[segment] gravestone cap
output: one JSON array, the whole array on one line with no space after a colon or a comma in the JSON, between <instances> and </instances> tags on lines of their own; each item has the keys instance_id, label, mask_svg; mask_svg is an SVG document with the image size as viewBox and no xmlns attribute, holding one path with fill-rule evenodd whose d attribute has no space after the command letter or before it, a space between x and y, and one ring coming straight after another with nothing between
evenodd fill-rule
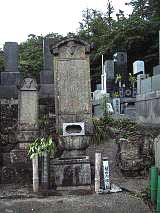
<instances>
[{"instance_id":1,"label":"gravestone cap","mask_svg":"<svg viewBox=\"0 0 160 213\"><path fill-rule=\"evenodd\" d=\"M32 78L28 78L30 77L26 78L22 81L20 88L21 91L37 91L38 90L38 86L36 80Z\"/></svg>"},{"instance_id":2,"label":"gravestone cap","mask_svg":"<svg viewBox=\"0 0 160 213\"><path fill-rule=\"evenodd\" d=\"M85 46L85 53L90 53L90 45L86 42L80 39L72 37L71 37L69 38L68 38L62 41L55 45L51 45L50 48L51 53L54 55L58 55L59 53L59 47L64 46L68 43L70 44L71 48L70 47L71 54L73 54L74 48L76 43Z\"/></svg>"}]
</instances>

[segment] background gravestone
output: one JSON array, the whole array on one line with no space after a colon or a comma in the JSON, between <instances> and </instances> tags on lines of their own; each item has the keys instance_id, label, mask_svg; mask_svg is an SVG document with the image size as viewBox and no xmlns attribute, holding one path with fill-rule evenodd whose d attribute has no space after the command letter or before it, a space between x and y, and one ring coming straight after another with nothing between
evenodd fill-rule
<instances>
[{"instance_id":1,"label":"background gravestone","mask_svg":"<svg viewBox=\"0 0 160 213\"><path fill-rule=\"evenodd\" d=\"M0 91L0 97L3 98L18 98L18 93L17 86L19 83L21 79L21 75L18 69L18 43L14 42L6 42L4 46L4 51L5 67L5 71L1 72L0 74L1 78Z\"/></svg>"},{"instance_id":2,"label":"background gravestone","mask_svg":"<svg viewBox=\"0 0 160 213\"><path fill-rule=\"evenodd\" d=\"M127 53L125 52L118 52L114 54L113 58L114 58L115 74L115 75L117 74L121 74L122 78L123 83L124 82L127 82L128 81L127 76L128 78L127 63Z\"/></svg>"},{"instance_id":3,"label":"background gravestone","mask_svg":"<svg viewBox=\"0 0 160 213\"><path fill-rule=\"evenodd\" d=\"M43 69L40 73L40 82L41 86L40 88L40 92L39 92L41 97L44 98L53 97L54 95L54 84L53 67L53 62L52 57L49 46L50 46L51 41L52 40L48 38L44 38L43 41Z\"/></svg>"},{"instance_id":4,"label":"background gravestone","mask_svg":"<svg viewBox=\"0 0 160 213\"><path fill-rule=\"evenodd\" d=\"M4 46L4 50L5 66L5 72L1 72L1 84L4 85L17 85L19 83L20 79L20 74L18 70L18 43L14 42L6 42Z\"/></svg>"},{"instance_id":5,"label":"background gravestone","mask_svg":"<svg viewBox=\"0 0 160 213\"><path fill-rule=\"evenodd\" d=\"M114 74L114 61L112 60L106 60L104 66L104 70L106 74L106 88L107 92L112 92L114 89L114 77L115 79Z\"/></svg>"}]
</instances>

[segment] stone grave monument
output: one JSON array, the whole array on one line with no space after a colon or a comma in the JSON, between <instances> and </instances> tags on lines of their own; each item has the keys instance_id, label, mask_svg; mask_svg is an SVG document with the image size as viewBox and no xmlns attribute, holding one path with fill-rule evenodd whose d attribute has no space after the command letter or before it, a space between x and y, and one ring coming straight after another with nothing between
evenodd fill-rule
<instances>
[{"instance_id":1,"label":"stone grave monument","mask_svg":"<svg viewBox=\"0 0 160 213\"><path fill-rule=\"evenodd\" d=\"M91 185L91 176L90 161L88 156L86 156L85 151L89 144L91 133L92 135L92 126L91 122L92 112L91 98L90 77L90 70L89 55L90 49L89 45L85 42L81 40L73 38L69 38L64 40L56 45L51 47L51 51L54 57L54 73L55 95L56 126L57 131L60 136L60 142L64 149L63 155L58 159L51 159L50 164L50 170L53 175L51 178L51 182L55 184L57 187L72 186L76 186Z\"/></svg>"},{"instance_id":2,"label":"stone grave monument","mask_svg":"<svg viewBox=\"0 0 160 213\"><path fill-rule=\"evenodd\" d=\"M6 42L4 46L4 51L5 67L5 71L3 72L1 72L1 89L0 96L3 97L17 97L17 87L15 87L19 84L20 80L20 73L18 69L18 52L19 46L18 48L18 43L14 42Z\"/></svg>"},{"instance_id":3,"label":"stone grave monument","mask_svg":"<svg viewBox=\"0 0 160 213\"><path fill-rule=\"evenodd\" d=\"M49 48L51 41L49 38L44 38L43 41L43 69L40 73L40 83L41 85L39 93L40 93L40 97L43 98L53 97L54 95L54 83L53 68L53 64L52 55Z\"/></svg>"},{"instance_id":4,"label":"stone grave monument","mask_svg":"<svg viewBox=\"0 0 160 213\"><path fill-rule=\"evenodd\" d=\"M18 141L20 142L19 146L22 147L24 146L24 143L32 142L38 135L38 86L36 82L33 78L25 78L23 81L21 86L20 86L18 98Z\"/></svg>"},{"instance_id":5,"label":"stone grave monument","mask_svg":"<svg viewBox=\"0 0 160 213\"><path fill-rule=\"evenodd\" d=\"M10 152L9 161L10 162L3 166L2 171L2 179L1 177L2 182L6 182L5 178L9 180L6 181L15 182L26 182L31 181L31 166L28 155L27 154L26 148L28 143L33 142L33 140L37 137L39 132L38 129L38 89L36 81L31 78L25 78L20 87L18 93L19 91L18 98L18 128L16 134L17 135L16 140L17 140L16 145Z\"/></svg>"},{"instance_id":6,"label":"stone grave monument","mask_svg":"<svg viewBox=\"0 0 160 213\"><path fill-rule=\"evenodd\" d=\"M119 52L115 53L113 57L114 59L115 75L117 74L121 74L122 78L122 80L124 83L128 81L127 76L128 76L127 65L127 53L125 52Z\"/></svg>"}]
</instances>

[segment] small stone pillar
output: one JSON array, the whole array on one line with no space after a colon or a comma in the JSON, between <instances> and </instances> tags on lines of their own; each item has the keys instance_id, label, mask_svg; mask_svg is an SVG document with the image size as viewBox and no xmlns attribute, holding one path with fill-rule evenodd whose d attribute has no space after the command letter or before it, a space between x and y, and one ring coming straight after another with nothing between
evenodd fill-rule
<instances>
[{"instance_id":1,"label":"small stone pillar","mask_svg":"<svg viewBox=\"0 0 160 213\"><path fill-rule=\"evenodd\" d=\"M19 148L24 148L24 143L26 143L33 142L33 141L38 135L38 88L37 84L35 80L31 78L25 78L19 90L18 101L18 124L19 122L18 131L19 129L18 138L19 143L20 141Z\"/></svg>"},{"instance_id":2,"label":"small stone pillar","mask_svg":"<svg viewBox=\"0 0 160 213\"><path fill-rule=\"evenodd\" d=\"M99 194L101 181L100 176L101 168L102 158L101 153L95 153L95 191L97 194L98 192Z\"/></svg>"}]
</instances>

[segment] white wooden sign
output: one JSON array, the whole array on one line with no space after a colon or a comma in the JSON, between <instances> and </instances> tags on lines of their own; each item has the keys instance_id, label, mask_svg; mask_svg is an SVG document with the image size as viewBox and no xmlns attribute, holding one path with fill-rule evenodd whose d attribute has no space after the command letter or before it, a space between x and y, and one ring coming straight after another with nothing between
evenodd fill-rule
<instances>
[{"instance_id":1,"label":"white wooden sign","mask_svg":"<svg viewBox=\"0 0 160 213\"><path fill-rule=\"evenodd\" d=\"M103 159L103 166L104 180L104 188L105 190L110 189L110 179L109 174L110 176L109 167L109 161L107 159Z\"/></svg>"}]
</instances>

